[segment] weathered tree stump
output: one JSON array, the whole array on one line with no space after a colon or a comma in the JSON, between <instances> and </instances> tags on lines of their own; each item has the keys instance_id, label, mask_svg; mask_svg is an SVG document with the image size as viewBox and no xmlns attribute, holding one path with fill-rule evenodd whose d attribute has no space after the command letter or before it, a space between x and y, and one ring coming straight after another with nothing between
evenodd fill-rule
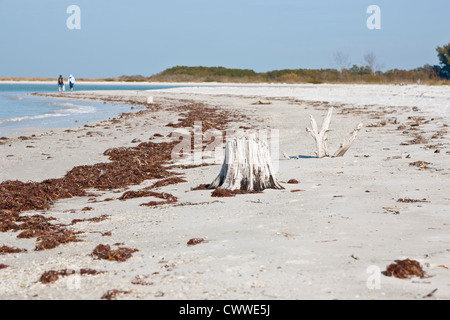
<instances>
[{"instance_id":1,"label":"weathered tree stump","mask_svg":"<svg viewBox=\"0 0 450 320\"><path fill-rule=\"evenodd\" d=\"M223 189L234 190L261 191L267 189L284 189L280 184L275 177L271 161L269 149L267 142L261 140L254 136L248 136L244 137L236 137L226 143L225 158L220 173L212 183L208 185L208 189L215 189L219 187Z\"/></svg>"}]
</instances>

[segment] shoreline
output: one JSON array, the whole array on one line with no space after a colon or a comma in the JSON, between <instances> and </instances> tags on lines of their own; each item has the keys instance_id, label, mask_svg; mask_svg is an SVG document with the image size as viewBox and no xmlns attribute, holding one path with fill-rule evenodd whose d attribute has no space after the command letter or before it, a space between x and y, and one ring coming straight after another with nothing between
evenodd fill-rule
<instances>
[{"instance_id":1,"label":"shoreline","mask_svg":"<svg viewBox=\"0 0 450 320\"><path fill-rule=\"evenodd\" d=\"M0 255L0 263L11 266L0 271L0 278L7 288L0 297L8 299L99 299L109 290L115 289L127 292L119 295L120 299L421 299L437 288L432 299L450 299L450 275L445 266L450 256L448 249L450 225L449 206L449 158L448 116L436 114L437 105L450 99L448 90L432 99L417 98L414 90L406 100L398 87L391 86L392 93L384 91L370 97L373 103L367 106L364 88L350 88L354 94L321 91L317 93L299 91L288 92L276 87L269 90L252 87L232 91L225 86L221 88L199 87L149 91L156 103L173 107L153 112L143 112L121 119L100 121L88 127L61 129L27 140L0 145L2 181L6 178L37 181L60 177L75 166L93 164L108 161L103 152L109 148L136 147L132 140L164 142L174 128L166 125L181 119L177 106L198 102L225 111L236 111L247 116L249 120L237 120L232 126L253 125L257 128L279 130L280 150L292 155L315 153L314 143L304 130L309 124L309 114L320 120L331 105L335 108L329 140L330 149L336 148L360 120L364 122L364 128L347 154L342 158L287 160L275 155L279 168L277 175L286 191L266 190L261 194L239 195L234 198L211 198L211 191L192 191L199 184L211 182L219 172L220 164L181 170L187 182L165 186L155 190L174 195L180 202L152 208L139 206L145 199L117 200L126 189L107 191L94 190L99 194L95 203L86 197L59 200L46 212L60 223L109 215L108 219L99 222L87 221L75 224L72 230L85 232L83 242L69 243L47 251L33 251L35 239L18 239L15 232L0 233L0 243L29 250L23 253ZM417 259L432 278L403 280L379 275L380 288L368 288L369 267L377 267L381 273L394 259ZM90 255L96 245L108 243L115 249L114 242L139 250L129 260L120 263L93 259ZM76 275L63 277L51 284L42 284L38 279L45 271L90 268L104 273L92 276ZM78 97L128 101L138 98L133 92L118 91L114 92L78 92ZM428 168L413 167L409 163L424 161L432 163ZM191 246L185 245L192 238L204 238L206 242ZM424 138L420 143L409 143L418 133ZM151 181L129 188L137 190L156 182ZM399 203L406 198L428 201L413 203ZM299 184L286 184L289 179L298 179ZM112 236L102 236L107 231L112 231ZM146 93L136 101L145 101ZM424 148L433 144L437 149ZM40 214L31 210L27 215ZM431 137L441 131L439 138ZM81 211L90 206L92 211ZM262 100L268 104L258 104Z\"/></svg>"},{"instance_id":2,"label":"shoreline","mask_svg":"<svg viewBox=\"0 0 450 320\"><path fill-rule=\"evenodd\" d=\"M77 80L76 84L97 85L118 85L141 86L155 85L158 86L204 86L208 87L211 86L240 86L259 87L263 86L278 87L282 87L286 86L290 87L307 86L386 86L400 86L399 84L385 83L326 83L326 82L318 84L310 83L279 83L263 82L259 83L231 82L169 82L147 81L89 81ZM37 81L25 80L0 80L0 84L54 84L56 85L57 81L35 80ZM402 87L450 87L450 85L444 84L437 85L419 84L406 84Z\"/></svg>"}]
</instances>

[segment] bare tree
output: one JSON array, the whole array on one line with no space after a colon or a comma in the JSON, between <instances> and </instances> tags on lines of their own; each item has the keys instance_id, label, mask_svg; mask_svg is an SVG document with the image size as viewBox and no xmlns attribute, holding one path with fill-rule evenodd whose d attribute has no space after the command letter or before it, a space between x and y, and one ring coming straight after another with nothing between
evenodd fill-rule
<instances>
[{"instance_id":1,"label":"bare tree","mask_svg":"<svg viewBox=\"0 0 450 320\"><path fill-rule=\"evenodd\" d=\"M376 56L372 51L367 53L364 56L364 60L366 64L369 68L370 69L372 74L375 74L376 70L375 64L376 66Z\"/></svg>"},{"instance_id":2,"label":"bare tree","mask_svg":"<svg viewBox=\"0 0 450 320\"><path fill-rule=\"evenodd\" d=\"M374 74L379 70L381 70L384 66L381 64L377 63L377 61L375 53L372 50L364 55L364 60L367 66L371 71L372 74Z\"/></svg>"},{"instance_id":3,"label":"bare tree","mask_svg":"<svg viewBox=\"0 0 450 320\"><path fill-rule=\"evenodd\" d=\"M340 51L338 51L333 54L334 63L336 66L339 72L341 72L344 70L349 68L351 64L350 61L349 55L344 53Z\"/></svg>"}]
</instances>

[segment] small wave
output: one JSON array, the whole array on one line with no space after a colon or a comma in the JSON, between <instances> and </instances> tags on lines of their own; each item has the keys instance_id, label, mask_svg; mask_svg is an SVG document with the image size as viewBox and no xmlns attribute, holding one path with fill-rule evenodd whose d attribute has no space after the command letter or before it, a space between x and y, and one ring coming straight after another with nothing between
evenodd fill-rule
<instances>
[{"instance_id":1,"label":"small wave","mask_svg":"<svg viewBox=\"0 0 450 320\"><path fill-rule=\"evenodd\" d=\"M53 106L64 107L53 111L55 112L59 112L80 113L93 113L97 110L95 108L91 106L87 106L79 105L71 103L62 103L52 102L47 105Z\"/></svg>"},{"instance_id":2,"label":"small wave","mask_svg":"<svg viewBox=\"0 0 450 320\"><path fill-rule=\"evenodd\" d=\"M96 108L91 106L78 105L70 103L59 103L51 102L53 103L49 103L49 105L54 106L59 106L64 107L56 110L52 112L59 113L80 114L82 114L92 113L96 112Z\"/></svg>"},{"instance_id":3,"label":"small wave","mask_svg":"<svg viewBox=\"0 0 450 320\"><path fill-rule=\"evenodd\" d=\"M23 100L23 96L19 95L5 94L1 94L2 97L12 100L18 101Z\"/></svg>"},{"instance_id":4,"label":"small wave","mask_svg":"<svg viewBox=\"0 0 450 320\"><path fill-rule=\"evenodd\" d=\"M49 118L64 117L82 114L88 114L95 113L97 109L92 106L78 105L70 103L57 103L53 102L46 105L57 107L56 106L61 108L50 111L44 114L37 115L16 117L3 119L0 119L0 124L11 123L15 123L23 121L44 119Z\"/></svg>"},{"instance_id":5,"label":"small wave","mask_svg":"<svg viewBox=\"0 0 450 320\"><path fill-rule=\"evenodd\" d=\"M11 123L15 122L19 122L29 120L43 119L47 118L56 117L61 117L68 116L71 114L52 113L47 113L47 114L32 116L28 116L12 118L0 120L0 124Z\"/></svg>"},{"instance_id":6,"label":"small wave","mask_svg":"<svg viewBox=\"0 0 450 320\"><path fill-rule=\"evenodd\" d=\"M59 113L78 114L85 114L94 113L96 112L96 108L95 107L87 106L73 106L75 107L66 108L55 110L52 112Z\"/></svg>"}]
</instances>

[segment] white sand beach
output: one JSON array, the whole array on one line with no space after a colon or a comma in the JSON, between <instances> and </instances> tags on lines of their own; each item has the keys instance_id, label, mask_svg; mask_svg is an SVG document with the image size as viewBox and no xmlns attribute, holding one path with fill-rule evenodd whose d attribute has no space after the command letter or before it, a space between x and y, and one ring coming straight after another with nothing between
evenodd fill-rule
<instances>
[{"instance_id":1,"label":"white sand beach","mask_svg":"<svg viewBox=\"0 0 450 320\"><path fill-rule=\"evenodd\" d=\"M0 142L0 182L18 180L23 182L62 178L72 167L110 161L103 153L106 149L138 146L133 140L159 142L170 141L169 134L175 130L166 124L175 123L183 117L174 107L198 103L247 116L230 122L231 128L250 127L278 132L279 153L272 156L278 179L286 190L266 190L262 193L238 195L230 198L211 198L211 190L190 190L202 184L211 183L220 171L221 164L177 170L187 182L164 186L154 190L174 195L179 201L153 207L139 206L156 198L117 199L127 190L140 190L157 182L149 179L141 184L109 191L91 190L98 197L87 196L56 200L48 210L21 212L23 216L39 215L56 218L51 223L68 225L75 219L86 219L66 228L80 232L81 242L70 242L47 250L35 251L37 238L18 238L19 231L0 232L0 245L23 249L27 252L0 254L0 282L0 299L100 299L110 290L118 290L115 299L288 299L450 299L450 137L448 131L450 111L450 86L341 85L256 85L212 84L208 86L192 85L188 87L147 91L116 91L76 92L63 97L123 102L146 101L147 96L153 96L154 103L163 107L156 111L96 122L83 127L52 129L35 129L26 134L28 139L10 136ZM330 128L328 146L332 154L361 121L364 125L353 145L342 158L285 159L282 154L314 156L315 143L306 131L312 114L320 125L330 106L334 108ZM419 261L426 274L423 278L400 279L382 274L390 264L406 258ZM137 249L128 260L121 262L95 259L91 254L99 244ZM40 278L46 271L75 270L51 283L41 283ZM204 238L204 242L191 246L186 244L192 238ZM94 275L81 274L82 268L102 272ZM107 219L101 221L87 220L106 215ZM141 103L134 108L136 112L146 109ZM298 184L286 183L292 179L299 180ZM59 94L46 94L56 98Z\"/></svg>"}]
</instances>

